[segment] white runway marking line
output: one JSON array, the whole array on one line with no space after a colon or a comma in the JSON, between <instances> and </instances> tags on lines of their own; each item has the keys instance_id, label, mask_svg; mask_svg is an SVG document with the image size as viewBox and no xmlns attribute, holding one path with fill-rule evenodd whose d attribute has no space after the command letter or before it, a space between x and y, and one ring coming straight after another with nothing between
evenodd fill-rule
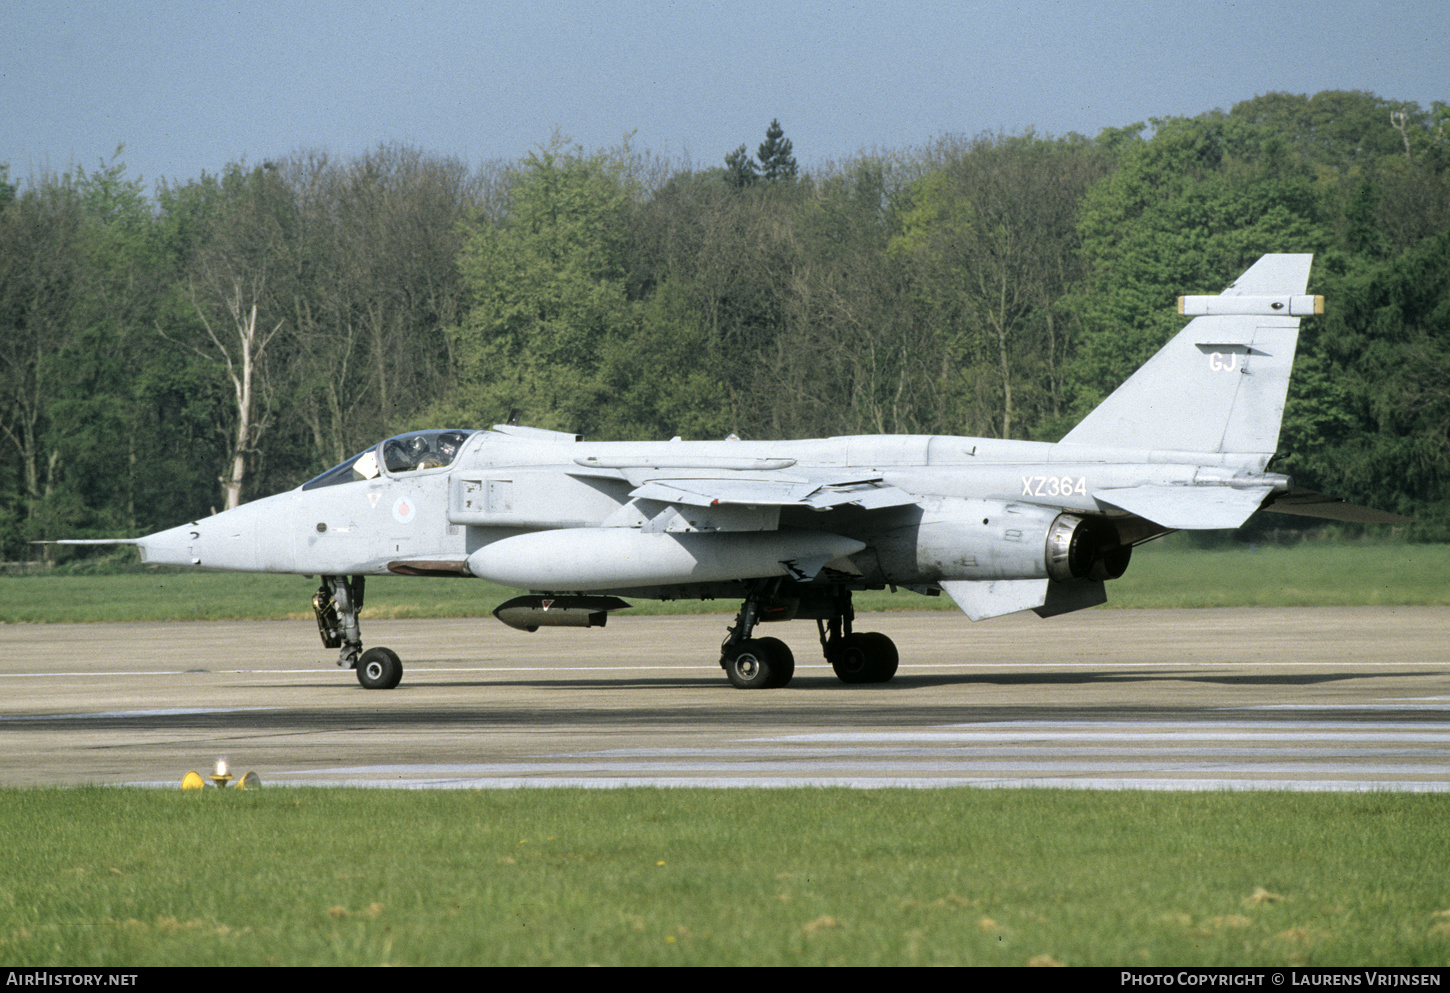
<instances>
[{"instance_id":1,"label":"white runway marking line","mask_svg":"<svg viewBox=\"0 0 1450 993\"><path fill-rule=\"evenodd\" d=\"M1121 662L1105 660L1087 662L1027 661L1004 663L990 663L971 661L955 663L914 663L902 666L899 672L904 674L923 669L1064 669L1087 668L1108 672L1119 669L1142 668L1160 669L1216 667L1232 668L1244 666L1293 667L1355 668L1369 666L1450 666L1450 660L1352 661L1300 660L1276 660L1269 662L1259 659L1238 661L1220 659L1216 660L1169 660L1150 662ZM826 668L822 665L809 667Z\"/></svg>"},{"instance_id":2,"label":"white runway marking line","mask_svg":"<svg viewBox=\"0 0 1450 993\"><path fill-rule=\"evenodd\" d=\"M0 715L0 722L19 721L83 720L110 719L138 719L142 718L220 714L284 710L279 706L260 706L255 707L203 708L171 708L143 710L78 713Z\"/></svg>"},{"instance_id":3,"label":"white runway marking line","mask_svg":"<svg viewBox=\"0 0 1450 993\"><path fill-rule=\"evenodd\" d=\"M976 732L828 732L743 739L755 742L807 743L812 742L880 742L909 743L1024 741L1214 741L1314 741L1337 740L1410 742L1450 744L1450 730L1433 733L1403 731L1388 735L1378 732L1273 732L1257 731L1235 732L1187 732L1168 729L1153 732L1015 731L1008 733Z\"/></svg>"},{"instance_id":4,"label":"white runway marking line","mask_svg":"<svg viewBox=\"0 0 1450 993\"><path fill-rule=\"evenodd\" d=\"M382 764L287 770L272 774L292 783L418 788L689 786L704 787L815 786L944 788L948 787L1124 789L1450 792L1450 723L1413 725L1335 721L1163 722L1016 721L909 731L829 732L752 737L712 747L693 746L558 752L516 761L436 764ZM1288 743L1262 747L1173 745L1185 741L1267 741ZM1022 745L1023 740L1054 744Z\"/></svg>"},{"instance_id":5,"label":"white runway marking line","mask_svg":"<svg viewBox=\"0 0 1450 993\"><path fill-rule=\"evenodd\" d=\"M1307 710L1342 711L1450 711L1450 704L1394 703L1368 703L1364 704L1285 704L1255 705L1220 708L1216 708L1223 711L1245 710L1262 711L1303 711Z\"/></svg>"},{"instance_id":6,"label":"white runway marking line","mask_svg":"<svg viewBox=\"0 0 1450 993\"><path fill-rule=\"evenodd\" d=\"M187 674L188 670L159 670L155 671L97 672L92 671L66 672L44 672L0 673L0 677L9 678L42 678L65 677L91 677L95 678L129 676L170 676ZM237 672L243 672L247 670L233 670Z\"/></svg>"},{"instance_id":7,"label":"white runway marking line","mask_svg":"<svg viewBox=\"0 0 1450 993\"><path fill-rule=\"evenodd\" d=\"M228 669L194 668L192 669L114 672L74 671L52 672L0 673L0 677L8 678L105 677L138 676L220 675L287 675L314 674L322 670L312 668L291 670L263 669Z\"/></svg>"},{"instance_id":8,"label":"white runway marking line","mask_svg":"<svg viewBox=\"0 0 1450 993\"><path fill-rule=\"evenodd\" d=\"M1153 772L1161 774L1251 771L1260 775L1310 775L1326 771L1324 764L1308 762L1241 765L1205 761L1138 763L1068 759L1054 763L998 761L878 761L819 762L786 759L735 761L729 759L713 761L674 761L665 765L660 763L607 761L583 762L503 763L465 766L449 774L496 774L541 775L561 773L648 773L661 768L673 773L788 772L830 771L843 772L855 770L865 773L899 770L903 773L1031 773L1049 769L1064 773L1130 773ZM1429 765L1417 764L1370 763L1334 765L1332 770L1341 775L1378 775L1450 776L1450 764ZM328 774L371 775L419 774L415 767L367 766L353 768L281 771L274 775L305 776Z\"/></svg>"}]
</instances>

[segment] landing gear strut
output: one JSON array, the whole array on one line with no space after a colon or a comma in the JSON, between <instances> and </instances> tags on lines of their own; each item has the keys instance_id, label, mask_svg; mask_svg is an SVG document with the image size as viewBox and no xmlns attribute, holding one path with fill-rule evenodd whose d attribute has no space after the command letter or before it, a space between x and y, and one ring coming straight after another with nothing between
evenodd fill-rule
<instances>
[{"instance_id":1,"label":"landing gear strut","mask_svg":"<svg viewBox=\"0 0 1450 993\"><path fill-rule=\"evenodd\" d=\"M751 638L755 625L790 604L789 612L793 614L798 601L779 599L781 579L753 582L722 649L721 664L733 686L743 689L780 688L788 684L794 673L795 663L790 648L776 638ZM896 674L900 656L892 640L882 633L853 633L854 612L849 588L839 587L826 594L818 593L799 602L807 616L816 616L822 651L839 679L850 684L885 683Z\"/></svg>"},{"instance_id":2,"label":"landing gear strut","mask_svg":"<svg viewBox=\"0 0 1450 993\"><path fill-rule=\"evenodd\" d=\"M343 576L323 576L321 586L312 599L323 647L340 649L338 665L355 669L360 683L366 689L393 689L400 682L403 670L399 656L389 649L379 647L363 652L358 618L364 599L365 577L357 574L349 579Z\"/></svg>"},{"instance_id":3,"label":"landing gear strut","mask_svg":"<svg viewBox=\"0 0 1450 993\"><path fill-rule=\"evenodd\" d=\"M850 684L881 683L889 681L896 673L899 663L899 653L890 638L883 634L873 632L855 633L851 629L854 617L850 590L842 588L836 595L833 611L829 619L818 618L817 623L821 644L826 658L841 681Z\"/></svg>"},{"instance_id":4,"label":"landing gear strut","mask_svg":"<svg viewBox=\"0 0 1450 993\"><path fill-rule=\"evenodd\" d=\"M780 688L788 684L794 673L795 664L793 654L787 645L775 638L751 639L751 634L778 587L780 579L754 582L722 648L721 663L732 685L740 689Z\"/></svg>"}]
</instances>

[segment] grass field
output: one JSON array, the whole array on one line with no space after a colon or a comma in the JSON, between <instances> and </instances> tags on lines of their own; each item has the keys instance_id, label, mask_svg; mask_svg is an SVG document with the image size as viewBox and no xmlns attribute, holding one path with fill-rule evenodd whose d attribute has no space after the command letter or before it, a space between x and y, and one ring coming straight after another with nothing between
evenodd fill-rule
<instances>
[{"instance_id":1,"label":"grass field","mask_svg":"<svg viewBox=\"0 0 1450 993\"><path fill-rule=\"evenodd\" d=\"M1432 795L1156 793L1026 790L676 790L413 792L292 789L191 793L94 788L0 792L0 835L7 840L0 875L0 959L11 965L796 965L1374 965L1444 965L1450 961L1450 798Z\"/></svg>"},{"instance_id":2,"label":"grass field","mask_svg":"<svg viewBox=\"0 0 1450 993\"><path fill-rule=\"evenodd\" d=\"M1340 605L1450 605L1450 545L1426 545L1318 542L1282 547L1199 550L1169 541L1138 548L1125 577L1109 584L1109 607L1335 606ZM0 622L56 622L310 618L315 581L303 577L154 571L102 576L33 576L0 578ZM479 580L377 577L368 580L363 618L487 617L495 606L519 592ZM894 609L956 609L950 598L881 591L857 595L856 609L863 612ZM636 613L735 612L738 601L637 601Z\"/></svg>"}]
</instances>

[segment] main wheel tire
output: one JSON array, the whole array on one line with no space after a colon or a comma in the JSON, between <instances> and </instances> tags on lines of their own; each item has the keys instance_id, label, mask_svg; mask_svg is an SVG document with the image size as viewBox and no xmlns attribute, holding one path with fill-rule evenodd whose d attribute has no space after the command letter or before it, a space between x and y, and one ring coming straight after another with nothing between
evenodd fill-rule
<instances>
[{"instance_id":1,"label":"main wheel tire","mask_svg":"<svg viewBox=\"0 0 1450 993\"><path fill-rule=\"evenodd\" d=\"M837 677L843 682L849 684L856 684L868 682L869 660L867 647L862 641L860 635L851 634L834 641L829 647L828 658Z\"/></svg>"},{"instance_id":2,"label":"main wheel tire","mask_svg":"<svg viewBox=\"0 0 1450 993\"><path fill-rule=\"evenodd\" d=\"M830 654L830 660L837 677L843 682L850 684L880 683L890 680L895 674L899 665L899 654L892 640L879 632L853 633L841 639Z\"/></svg>"},{"instance_id":3,"label":"main wheel tire","mask_svg":"<svg viewBox=\"0 0 1450 993\"><path fill-rule=\"evenodd\" d=\"M356 672L359 683L366 689L392 689L398 685L402 677L403 669L399 656L388 648L379 647L370 649L363 653L356 665Z\"/></svg>"},{"instance_id":4,"label":"main wheel tire","mask_svg":"<svg viewBox=\"0 0 1450 993\"><path fill-rule=\"evenodd\" d=\"M795 670L795 663L792 651L787 644L775 638L763 638L757 640L757 644L768 647L773 659L771 678L768 688L782 688L788 685L792 678Z\"/></svg>"},{"instance_id":5,"label":"main wheel tire","mask_svg":"<svg viewBox=\"0 0 1450 993\"><path fill-rule=\"evenodd\" d=\"M739 689L759 689L774 688L784 684L777 682L782 672L790 673L784 677L789 679L794 670L794 662L788 648L775 638L761 639L748 639L725 649L723 663L728 678L732 685Z\"/></svg>"},{"instance_id":6,"label":"main wheel tire","mask_svg":"<svg viewBox=\"0 0 1450 993\"><path fill-rule=\"evenodd\" d=\"M893 641L886 635L874 632L867 632L858 636L869 645L868 655L871 660L870 669L870 677L866 682L883 683L893 678L899 668L899 653Z\"/></svg>"}]
</instances>

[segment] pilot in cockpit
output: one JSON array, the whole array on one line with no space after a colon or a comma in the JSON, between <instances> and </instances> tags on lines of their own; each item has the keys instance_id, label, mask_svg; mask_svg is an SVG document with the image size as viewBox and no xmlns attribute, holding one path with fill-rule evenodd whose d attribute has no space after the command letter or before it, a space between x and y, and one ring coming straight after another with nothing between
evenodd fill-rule
<instances>
[{"instance_id":1,"label":"pilot in cockpit","mask_svg":"<svg viewBox=\"0 0 1450 993\"><path fill-rule=\"evenodd\" d=\"M388 440L383 447L384 462L389 472L395 474L442 467L452 464L469 432L455 431L426 432L396 437Z\"/></svg>"},{"instance_id":2,"label":"pilot in cockpit","mask_svg":"<svg viewBox=\"0 0 1450 993\"><path fill-rule=\"evenodd\" d=\"M467 437L467 433L460 431L448 431L439 435L437 442L437 449L443 465L451 464L453 460L457 455Z\"/></svg>"}]
</instances>

